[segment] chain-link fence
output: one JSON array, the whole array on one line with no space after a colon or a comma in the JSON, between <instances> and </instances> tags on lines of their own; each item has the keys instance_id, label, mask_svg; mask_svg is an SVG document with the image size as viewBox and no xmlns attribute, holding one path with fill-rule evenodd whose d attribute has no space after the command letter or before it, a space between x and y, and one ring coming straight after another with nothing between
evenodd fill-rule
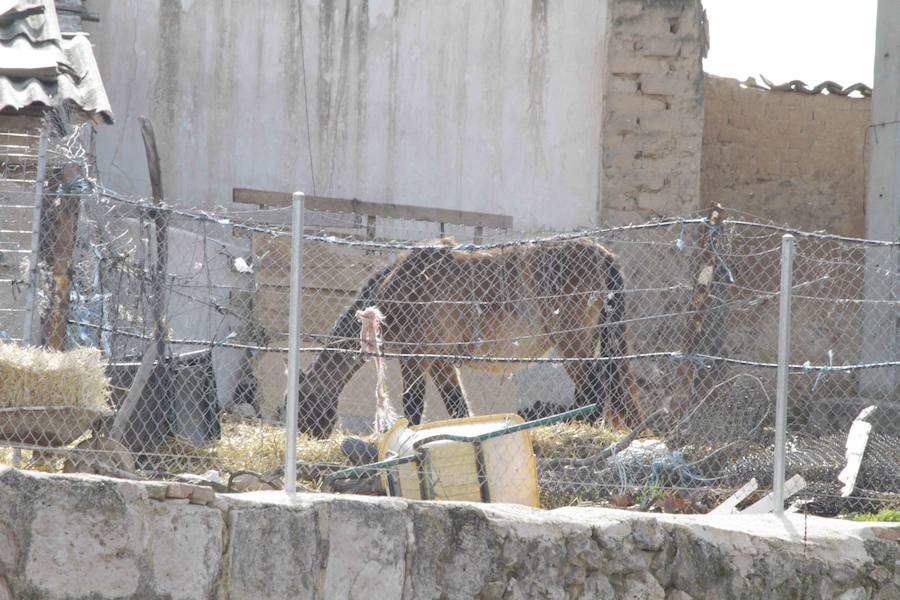
<instances>
[{"instance_id":1,"label":"chain-link fence","mask_svg":"<svg viewBox=\"0 0 900 600\"><path fill-rule=\"evenodd\" d=\"M307 487L402 494L409 497L505 500L550 506L590 500L685 511L709 509L754 476L764 489L772 485L781 240L787 229L724 210L630 226L548 235L520 234L481 217L397 210L311 198L304 213L298 409L297 476ZM45 184L37 188L40 137L28 137L30 150L2 201L15 209L0 234L3 255L15 242L15 262L3 270L0 316L11 343L24 339L52 349L95 348L94 354L48 355L5 343L3 367L23 380L14 385L3 382L2 445L19 449L21 464L144 476L205 475L239 489L281 486L284 459L291 261L290 209L286 194L280 208L235 208L204 212L120 196L95 181L77 134L48 143ZM858 509L865 502L897 502L899 457L898 245L794 231L797 240L794 266L786 472L807 481L806 496L822 512ZM842 495L838 474L846 465L845 446L853 420L866 406L878 407L853 493ZM30 336L24 333L30 289L34 293ZM94 385L105 376L110 382L108 395Z\"/></svg>"}]
</instances>

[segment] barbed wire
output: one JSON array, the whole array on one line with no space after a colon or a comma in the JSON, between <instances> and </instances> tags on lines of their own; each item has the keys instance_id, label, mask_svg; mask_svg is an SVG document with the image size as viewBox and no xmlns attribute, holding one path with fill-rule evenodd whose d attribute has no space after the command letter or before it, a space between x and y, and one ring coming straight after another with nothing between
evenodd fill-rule
<instances>
[{"instance_id":1,"label":"barbed wire","mask_svg":"<svg viewBox=\"0 0 900 600\"><path fill-rule=\"evenodd\" d=\"M746 360L722 356L677 351L638 353L616 356L577 357L573 358L556 356L527 358L519 357L502 357L473 354L445 353L425 353L421 352L407 353L385 351L376 355L388 358L415 358L423 360L444 360L456 362L477 362L511 364L526 364L599 363L658 358L663 358L693 362L717 362L744 366L777 369L777 363ZM171 338L168 343L175 345L204 346L262 351L287 354L288 348L222 341L180 338ZM789 369L796 372L825 371L846 372L864 369L872 369L900 366L900 360L845 365L789 364ZM298 352L317 354L324 352L372 357L377 354L353 348L344 348L327 346L308 346L299 348ZM69 320L71 324L107 331L114 331L92 323ZM123 335L145 340L152 340L150 336L128 332L118 331ZM348 342L356 338L345 338Z\"/></svg>"},{"instance_id":2,"label":"barbed wire","mask_svg":"<svg viewBox=\"0 0 900 600\"><path fill-rule=\"evenodd\" d=\"M891 420L900 347L890 335L890 320L897 305L896 241L877 241L797 230L725 208L721 222L705 211L635 224L556 232L484 231L433 222L307 211L302 298L300 423L332 419L347 431L372 434L373 380L402 395L405 417L426 421L463 415L458 395L474 414L556 414L591 397L592 379L606 377L610 386L630 371L640 402L622 411L684 405L673 429L661 428L647 448L635 447L600 470L549 468L560 457L592 455L610 443L608 430L590 425L581 438L573 425L534 435L542 492L560 495L563 503L582 493L593 496L605 490L646 494L647 488L729 490L771 463L776 325L782 235L798 237L791 296L795 299L789 372L792 391L789 430L795 448L846 429L859 402L878 404ZM74 137L52 145L52 184L45 187L36 289L43 335L62 309L68 344L100 347L114 394L108 404L120 416L130 396L142 410L125 442L145 473L191 472L211 464L241 470L223 456L236 437L260 441L283 435L291 230L286 209L190 209L184 201L162 206L106 188L89 168L75 187L61 182L67 160L87 166L88 156ZM497 267L468 270L423 263L422 278L398 283L396 267L421 249L452 250L451 260ZM3 206L21 206L25 217L0 222L0 242L28 233L34 191L10 185ZM380 351L363 350L355 311L375 306L388 312ZM18 262L30 251L10 242L0 292L30 283ZM163 353L143 383L134 383L161 324L165 332ZM861 482L880 492L900 489L888 473L862 470ZM166 216L168 273L156 274L159 215ZM609 249L613 268L606 268L566 249L596 247ZM0 329L16 340L21 308L0 307ZM241 451L242 465L264 473L256 447ZM896 443L888 440L866 456L888 463ZM542 435L572 435L549 447L550 456L537 451ZM366 359L393 359L381 376ZM63 272L71 276L68 296L59 292ZM429 368L417 381L408 372L418 364ZM609 386L611 408L625 400ZM167 301L159 323L159 284ZM390 272L393 289L377 277ZM222 410L235 414L233 422L220 418Z\"/></svg>"}]
</instances>

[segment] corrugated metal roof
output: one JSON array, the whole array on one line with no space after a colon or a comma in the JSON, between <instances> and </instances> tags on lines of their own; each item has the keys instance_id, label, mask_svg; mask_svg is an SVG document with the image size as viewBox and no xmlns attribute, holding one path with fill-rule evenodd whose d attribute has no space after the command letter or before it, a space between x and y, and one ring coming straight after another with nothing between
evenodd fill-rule
<instances>
[{"instance_id":1,"label":"corrugated metal roof","mask_svg":"<svg viewBox=\"0 0 900 600\"><path fill-rule=\"evenodd\" d=\"M755 78L749 77L742 83L748 87L774 91L802 93L808 95L817 95L826 92L830 95L834 95L849 96L854 93L858 93L862 97L866 98L872 96L872 88L864 83L858 83L845 87L833 81L828 80L820 83L816 86L810 87L801 80L794 80L781 84L775 84L764 76L760 75L765 85L761 85L756 82Z\"/></svg>"},{"instance_id":2,"label":"corrugated metal roof","mask_svg":"<svg viewBox=\"0 0 900 600\"><path fill-rule=\"evenodd\" d=\"M22 35L11 40L0 40L0 76L27 78L32 77L47 80L55 80L63 70L71 71L71 67L63 64L65 60L63 50L59 41L48 41L35 44Z\"/></svg>"},{"instance_id":3,"label":"corrugated metal roof","mask_svg":"<svg viewBox=\"0 0 900 600\"><path fill-rule=\"evenodd\" d=\"M20 36L24 36L31 42L46 42L60 39L60 31L55 6L52 0L20 0L16 1L0 0L0 40L8 41Z\"/></svg>"},{"instance_id":4,"label":"corrugated metal roof","mask_svg":"<svg viewBox=\"0 0 900 600\"><path fill-rule=\"evenodd\" d=\"M75 70L84 74L78 81L70 75L62 74L53 81L48 81L35 78L24 79L0 76L0 108L11 108L17 110L33 105L55 106L66 101L73 103L97 122L112 123L112 111L102 83L89 41L85 35L77 35L69 40L62 40L66 56L72 63Z\"/></svg>"},{"instance_id":5,"label":"corrugated metal roof","mask_svg":"<svg viewBox=\"0 0 900 600\"><path fill-rule=\"evenodd\" d=\"M96 122L112 123L112 113L88 37L82 33L64 37L60 34L55 7L52 0L0 0L0 109L17 111L32 106L38 107L67 105L72 106Z\"/></svg>"}]
</instances>

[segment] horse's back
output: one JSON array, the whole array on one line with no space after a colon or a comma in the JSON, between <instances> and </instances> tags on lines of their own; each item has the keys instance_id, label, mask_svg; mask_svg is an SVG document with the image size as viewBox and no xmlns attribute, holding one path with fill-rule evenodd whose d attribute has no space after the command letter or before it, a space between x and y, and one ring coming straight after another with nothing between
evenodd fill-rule
<instances>
[{"instance_id":1,"label":"horse's back","mask_svg":"<svg viewBox=\"0 0 900 600\"><path fill-rule=\"evenodd\" d=\"M528 359L545 355L558 341L561 331L594 329L602 310L609 252L593 240L579 239L569 241L545 242L480 249L436 247L415 250L398 262L382 291L380 304L389 320L385 333L386 342L400 344L402 352L504 357ZM477 361L472 366L491 369L506 369L508 364Z\"/></svg>"}]
</instances>

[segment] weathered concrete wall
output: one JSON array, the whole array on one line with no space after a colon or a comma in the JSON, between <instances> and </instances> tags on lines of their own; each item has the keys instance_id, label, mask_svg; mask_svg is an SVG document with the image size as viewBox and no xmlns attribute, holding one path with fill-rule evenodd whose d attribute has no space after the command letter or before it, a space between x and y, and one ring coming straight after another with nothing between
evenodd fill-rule
<instances>
[{"instance_id":1,"label":"weathered concrete wall","mask_svg":"<svg viewBox=\"0 0 900 600\"><path fill-rule=\"evenodd\" d=\"M301 494L290 500L279 491L218 498L212 506L194 506L182 501L154 501L142 484L87 476L52 476L8 469L0 471L0 598L66 600L136 597L149 599L384 598L508 599L543 598L639 598L651 600L689 600L693 598L826 598L886 600L900 596L900 528L801 516L701 517L644 514L604 509L576 508L542 511L511 506L424 502Z\"/></svg>"},{"instance_id":2,"label":"weathered concrete wall","mask_svg":"<svg viewBox=\"0 0 900 600\"><path fill-rule=\"evenodd\" d=\"M896 27L900 14L900 5L883 0L879 0L876 34L875 77L872 106L871 131L868 147L871 158L865 209L866 237L884 240L900 240L900 174L897 169L900 153L900 60L897 50L900 45L900 29ZM900 269L900 252L895 248L868 248L866 258L866 298L879 301L865 306L863 357L867 362L878 356L900 356L900 313L892 302L897 299L896 285L885 285L884 278L879 269L887 269L896 274ZM900 374L898 369L875 369L864 371L861 377L862 392L868 394L881 394L900 399Z\"/></svg>"},{"instance_id":3,"label":"weathered concrete wall","mask_svg":"<svg viewBox=\"0 0 900 600\"><path fill-rule=\"evenodd\" d=\"M703 130L703 76L701 62L706 40L703 9L699 0L618 0L609 4L608 78L605 90L603 132L603 179L601 220L614 224L643 221L657 216L685 214L700 208L700 149Z\"/></svg>"},{"instance_id":4,"label":"weathered concrete wall","mask_svg":"<svg viewBox=\"0 0 900 600\"><path fill-rule=\"evenodd\" d=\"M720 202L725 206L807 230L819 230L865 238L864 210L867 163L865 138L869 122L871 102L867 99L828 95L811 96L741 87L737 80L707 76L705 85L701 191L704 202Z\"/></svg>"},{"instance_id":5,"label":"weathered concrete wall","mask_svg":"<svg viewBox=\"0 0 900 600\"><path fill-rule=\"evenodd\" d=\"M517 228L569 228L596 222L600 180L601 131L607 18L606 0L577 0L570 2L393 2L385 0L274 2L224 2L208 0L97 0L91 5L102 21L89 27L105 85L117 117L117 125L103 129L98 138L99 167L111 187L127 192L147 193L146 168L136 118L143 113L153 120L161 150L166 193L183 205L208 207L229 204L233 187L312 191L307 135L311 143L319 194L514 215ZM310 128L307 132L303 69L304 54ZM304 45L300 45L301 13Z\"/></svg>"}]
</instances>

